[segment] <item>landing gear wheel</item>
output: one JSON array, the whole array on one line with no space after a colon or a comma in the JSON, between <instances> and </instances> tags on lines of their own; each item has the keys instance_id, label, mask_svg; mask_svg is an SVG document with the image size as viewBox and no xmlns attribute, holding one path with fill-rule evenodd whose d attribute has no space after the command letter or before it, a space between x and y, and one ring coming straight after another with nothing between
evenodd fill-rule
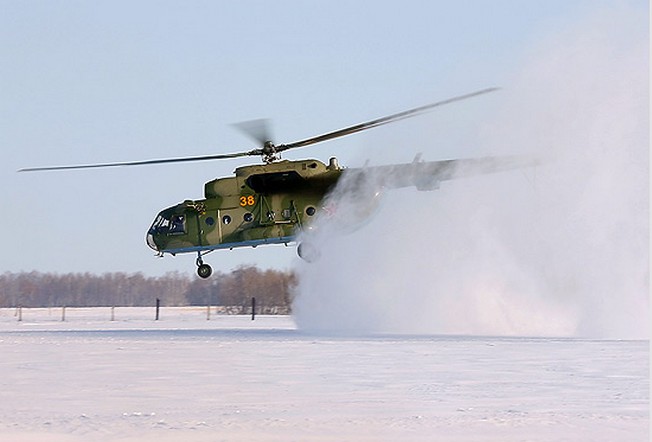
<instances>
[{"instance_id":1,"label":"landing gear wheel","mask_svg":"<svg viewBox=\"0 0 652 442\"><path fill-rule=\"evenodd\" d=\"M199 277L205 279L211 276L212 272L212 269L210 265L206 264L200 264L197 269L197 273Z\"/></svg>"},{"instance_id":2,"label":"landing gear wheel","mask_svg":"<svg viewBox=\"0 0 652 442\"><path fill-rule=\"evenodd\" d=\"M197 275L203 279L210 277L212 273L212 269L210 265L204 263L202 257L200 253L198 253L198 256L196 260L197 270Z\"/></svg>"},{"instance_id":3,"label":"landing gear wheel","mask_svg":"<svg viewBox=\"0 0 652 442\"><path fill-rule=\"evenodd\" d=\"M307 262L312 263L316 261L320 258L320 251L312 243L308 242L301 242L297 247L297 252L298 256Z\"/></svg>"}]
</instances>

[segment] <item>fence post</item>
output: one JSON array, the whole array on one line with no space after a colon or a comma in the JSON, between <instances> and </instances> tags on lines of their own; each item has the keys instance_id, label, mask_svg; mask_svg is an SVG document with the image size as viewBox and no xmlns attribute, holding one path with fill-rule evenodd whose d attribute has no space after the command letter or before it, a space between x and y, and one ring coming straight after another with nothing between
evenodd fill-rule
<instances>
[{"instance_id":1,"label":"fence post","mask_svg":"<svg viewBox=\"0 0 652 442\"><path fill-rule=\"evenodd\" d=\"M256 298L254 297L252 297L251 302L251 319L252 321L255 320L256 302Z\"/></svg>"},{"instance_id":2,"label":"fence post","mask_svg":"<svg viewBox=\"0 0 652 442\"><path fill-rule=\"evenodd\" d=\"M159 320L160 301L160 299L158 298L156 298L156 313L155 320Z\"/></svg>"},{"instance_id":3,"label":"fence post","mask_svg":"<svg viewBox=\"0 0 652 442\"><path fill-rule=\"evenodd\" d=\"M115 320L114 309L115 311L115 306L112 306L111 309L111 321L114 321Z\"/></svg>"},{"instance_id":4,"label":"fence post","mask_svg":"<svg viewBox=\"0 0 652 442\"><path fill-rule=\"evenodd\" d=\"M65 322L66 308L65 304L62 308L62 314L61 321L64 322Z\"/></svg>"},{"instance_id":5,"label":"fence post","mask_svg":"<svg viewBox=\"0 0 652 442\"><path fill-rule=\"evenodd\" d=\"M17 310L18 320L20 323L22 320L22 306L19 306Z\"/></svg>"}]
</instances>

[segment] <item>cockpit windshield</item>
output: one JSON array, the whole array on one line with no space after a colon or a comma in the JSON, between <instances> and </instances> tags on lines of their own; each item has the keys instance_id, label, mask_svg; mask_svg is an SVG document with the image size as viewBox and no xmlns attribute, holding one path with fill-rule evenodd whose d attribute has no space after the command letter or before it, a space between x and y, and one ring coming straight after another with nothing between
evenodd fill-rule
<instances>
[{"instance_id":1,"label":"cockpit windshield","mask_svg":"<svg viewBox=\"0 0 652 442\"><path fill-rule=\"evenodd\" d=\"M169 218L159 214L150 228L149 233L156 234L177 235L186 233L186 216L183 214L179 214L171 215Z\"/></svg>"}]
</instances>

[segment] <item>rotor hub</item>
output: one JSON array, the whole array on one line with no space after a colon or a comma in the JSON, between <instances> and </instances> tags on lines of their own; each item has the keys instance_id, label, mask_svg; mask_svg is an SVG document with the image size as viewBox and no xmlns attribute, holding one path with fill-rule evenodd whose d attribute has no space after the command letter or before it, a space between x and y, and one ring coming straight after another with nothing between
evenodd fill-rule
<instances>
[{"instance_id":1,"label":"rotor hub","mask_svg":"<svg viewBox=\"0 0 652 442\"><path fill-rule=\"evenodd\" d=\"M263 161L268 164L273 162L279 159L280 157L278 154L275 144L271 141L267 140L264 144L262 149L262 153Z\"/></svg>"}]
</instances>

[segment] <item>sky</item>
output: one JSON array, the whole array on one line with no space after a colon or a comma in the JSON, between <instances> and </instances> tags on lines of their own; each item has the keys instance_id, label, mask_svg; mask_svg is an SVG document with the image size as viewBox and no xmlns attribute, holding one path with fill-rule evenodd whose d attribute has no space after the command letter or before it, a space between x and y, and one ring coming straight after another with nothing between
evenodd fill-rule
<instances>
[{"instance_id":1,"label":"sky","mask_svg":"<svg viewBox=\"0 0 652 442\"><path fill-rule=\"evenodd\" d=\"M621 19L634 40L647 39L649 16L647 1L514 0L345 2L341 1L91 1L0 1L0 147L4 156L0 168L3 245L0 272L140 272L156 276L171 271L194 272L194 254L158 259L144 243L145 232L159 211L186 199L201 199L205 181L230 175L236 167L258 161L252 158L212 162L63 172L17 173L23 167L122 161L236 152L257 147L231 125L256 118L271 118L275 142L291 142L420 105L496 85L508 92L524 65L534 60L543 43L598 15ZM334 154L344 166L409 162L421 151L425 160L472 157L494 153L495 149L478 142L477 134L486 128L486 121L505 104L502 91L439 109L429 114L283 155L287 159L316 158L325 161ZM244 264L288 270L297 262L294 247L272 246L213 252L205 258L216 270L227 271ZM506 144L499 153L519 151ZM532 102L533 109L546 104Z\"/></svg>"}]
</instances>

